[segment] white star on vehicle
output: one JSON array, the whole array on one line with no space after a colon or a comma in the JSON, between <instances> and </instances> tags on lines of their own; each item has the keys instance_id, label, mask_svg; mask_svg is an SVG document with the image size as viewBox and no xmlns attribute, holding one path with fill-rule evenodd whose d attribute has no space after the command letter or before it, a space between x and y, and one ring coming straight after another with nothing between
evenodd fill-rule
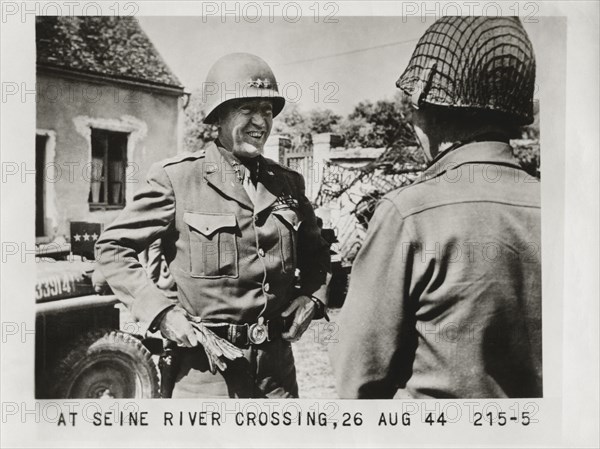
<instances>
[{"instance_id":1,"label":"white star on vehicle","mask_svg":"<svg viewBox=\"0 0 600 449\"><path fill-rule=\"evenodd\" d=\"M98 236L99 237L97 233L96 235L95 231L91 236L93 241L97 240Z\"/></svg>"},{"instance_id":2,"label":"white star on vehicle","mask_svg":"<svg viewBox=\"0 0 600 449\"><path fill-rule=\"evenodd\" d=\"M78 242L80 241L81 237L81 235L77 234L75 234L74 237L75 241Z\"/></svg>"},{"instance_id":3,"label":"white star on vehicle","mask_svg":"<svg viewBox=\"0 0 600 449\"><path fill-rule=\"evenodd\" d=\"M90 236L86 231L83 236L84 240L85 241L89 241Z\"/></svg>"}]
</instances>

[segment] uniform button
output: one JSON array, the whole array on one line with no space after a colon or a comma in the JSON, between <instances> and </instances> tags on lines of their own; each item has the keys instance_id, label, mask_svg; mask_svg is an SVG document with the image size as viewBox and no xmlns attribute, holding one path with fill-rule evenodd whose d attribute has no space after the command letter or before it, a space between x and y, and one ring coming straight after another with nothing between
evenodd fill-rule
<instances>
[{"instance_id":1,"label":"uniform button","mask_svg":"<svg viewBox=\"0 0 600 449\"><path fill-rule=\"evenodd\" d=\"M260 257L264 257L265 255L265 253L263 249L261 248L258 249L258 254Z\"/></svg>"},{"instance_id":2,"label":"uniform button","mask_svg":"<svg viewBox=\"0 0 600 449\"><path fill-rule=\"evenodd\" d=\"M255 215L254 217L254 221L255 223L258 222L259 218L258 215Z\"/></svg>"},{"instance_id":3,"label":"uniform button","mask_svg":"<svg viewBox=\"0 0 600 449\"><path fill-rule=\"evenodd\" d=\"M265 292L267 292L268 293L270 289L270 285L269 283L265 283L263 288Z\"/></svg>"}]
</instances>

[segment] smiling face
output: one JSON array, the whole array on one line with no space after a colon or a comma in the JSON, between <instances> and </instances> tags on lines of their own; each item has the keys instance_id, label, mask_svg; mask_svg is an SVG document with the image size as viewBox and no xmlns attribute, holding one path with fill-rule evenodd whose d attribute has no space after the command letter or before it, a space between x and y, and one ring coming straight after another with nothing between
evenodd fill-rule
<instances>
[{"instance_id":1,"label":"smiling face","mask_svg":"<svg viewBox=\"0 0 600 449\"><path fill-rule=\"evenodd\" d=\"M246 159L256 157L263 153L264 146L272 128L273 116L273 106L270 100L255 98L226 103L220 112L218 121L219 133L219 140L227 150L231 151L238 158Z\"/></svg>"}]
</instances>

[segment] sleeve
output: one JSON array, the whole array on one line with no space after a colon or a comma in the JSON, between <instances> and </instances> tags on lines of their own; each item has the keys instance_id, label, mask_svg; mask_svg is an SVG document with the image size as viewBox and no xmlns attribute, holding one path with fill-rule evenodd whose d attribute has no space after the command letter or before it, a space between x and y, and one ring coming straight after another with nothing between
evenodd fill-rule
<instances>
[{"instance_id":1,"label":"sleeve","mask_svg":"<svg viewBox=\"0 0 600 449\"><path fill-rule=\"evenodd\" d=\"M313 208L305 193L305 185L304 178L299 174L300 204L300 209L302 221L298 232L297 257L300 274L301 294L309 296L313 296L326 305L327 303L327 286L331 277L331 269L330 246L322 237Z\"/></svg>"},{"instance_id":2,"label":"sleeve","mask_svg":"<svg viewBox=\"0 0 600 449\"><path fill-rule=\"evenodd\" d=\"M414 339L414 327L411 323L411 312L407 306L411 272L410 251L402 251L410 246L407 225L391 201L384 198L379 204L370 223L365 240L353 264L348 294L339 317L338 339L330 344L329 352L333 367L338 395L342 398L392 398L406 378L405 370L411 370L414 347L410 347Z\"/></svg>"},{"instance_id":3,"label":"sleeve","mask_svg":"<svg viewBox=\"0 0 600 449\"><path fill-rule=\"evenodd\" d=\"M96 243L98 267L121 302L125 304L135 318L147 328L161 312L173 304L151 280L138 258L138 253L147 248L149 244L168 231L173 224L175 216L175 202L174 193L168 176L161 164L155 164L150 169L145 186L135 195L133 201L127 205L116 220L106 228Z\"/></svg>"}]
</instances>

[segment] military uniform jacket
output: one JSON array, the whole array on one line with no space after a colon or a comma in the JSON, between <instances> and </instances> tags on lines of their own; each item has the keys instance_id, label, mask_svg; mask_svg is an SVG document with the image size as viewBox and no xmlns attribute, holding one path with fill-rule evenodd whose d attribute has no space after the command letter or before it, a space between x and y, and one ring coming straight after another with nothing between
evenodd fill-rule
<instances>
[{"instance_id":1,"label":"military uniform jacket","mask_svg":"<svg viewBox=\"0 0 600 449\"><path fill-rule=\"evenodd\" d=\"M305 195L305 185L301 175L261 156L261 167L254 202L250 199L233 166L223 155L222 150L214 142L204 151L185 154L154 164L149 171L146 184L111 225L107 227L97 242L98 265L114 292L130 310L135 318L148 325L163 311L172 304L148 277L138 261L137 254L158 237L162 237L162 249L178 288L178 300L181 306L190 313L209 321L237 323L253 323L260 316L270 319L279 315L297 294L311 294L325 301L326 277L330 269L328 246L321 236L312 207ZM300 270L299 290L294 288L296 268Z\"/></svg>"},{"instance_id":2,"label":"military uniform jacket","mask_svg":"<svg viewBox=\"0 0 600 449\"><path fill-rule=\"evenodd\" d=\"M411 185L390 193L380 202L370 223L366 239L353 265L349 290L339 321L339 343L331 353L339 396L346 398L392 398L400 387L413 397L428 398L542 397L542 385L540 183L520 168L508 144L497 142L473 142L443 155Z\"/></svg>"}]
</instances>

